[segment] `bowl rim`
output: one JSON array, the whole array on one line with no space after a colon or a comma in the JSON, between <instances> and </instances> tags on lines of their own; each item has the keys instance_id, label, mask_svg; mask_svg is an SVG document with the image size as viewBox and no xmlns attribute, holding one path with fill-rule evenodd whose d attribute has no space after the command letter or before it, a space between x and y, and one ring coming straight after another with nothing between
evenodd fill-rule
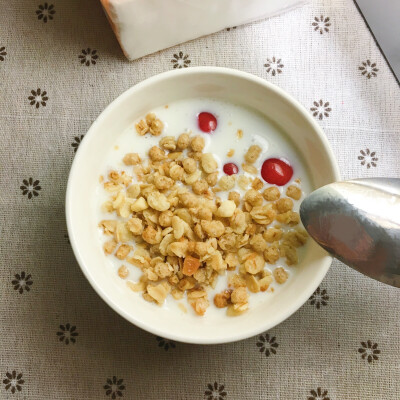
<instances>
[{"instance_id":1,"label":"bowl rim","mask_svg":"<svg viewBox=\"0 0 400 400\"><path fill-rule=\"evenodd\" d=\"M166 80L177 75L216 74L227 75L235 78L239 78L260 85L282 97L300 112L301 116L311 125L314 132L319 138L328 156L328 161L336 181L340 180L339 168L329 142L321 127L302 104L282 89L274 84L250 73L230 68L201 66L164 72L148 78L132 86L117 97L102 111L89 128L76 153L70 171L67 184L65 208L66 214L67 229L74 255L84 275L97 294L116 312L132 324L153 334L184 343L199 344L217 344L233 342L253 337L278 325L295 313L309 298L323 280L329 269L333 259L328 253L321 261L322 265L315 277L315 284L311 285L298 296L291 306L272 323L267 319L262 323L250 329L244 329L236 333L229 332L226 338L216 339L210 337L199 339L193 338L188 335L178 335L169 333L168 328L164 329L156 324L149 325L133 316L113 301L107 290L96 283L82 259L77 241L73 234L72 223L72 183L79 171L78 167L80 163L81 148L85 147L86 137L94 134L97 128L111 111L115 109L136 91L146 86L156 84L161 81Z\"/></svg>"}]
</instances>

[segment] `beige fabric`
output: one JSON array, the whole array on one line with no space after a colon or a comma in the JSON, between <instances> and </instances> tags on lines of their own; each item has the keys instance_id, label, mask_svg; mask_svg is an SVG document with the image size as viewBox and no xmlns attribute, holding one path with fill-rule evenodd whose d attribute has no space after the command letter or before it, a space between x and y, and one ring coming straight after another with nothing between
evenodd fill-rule
<instances>
[{"instance_id":1,"label":"beige fabric","mask_svg":"<svg viewBox=\"0 0 400 400\"><path fill-rule=\"evenodd\" d=\"M96 117L110 101L137 82L178 65L215 65L236 68L253 73L275 83L295 96L309 109L329 102L320 121L334 149L344 178L375 176L400 177L400 90L351 0L315 0L305 6L269 20L220 32L129 63L123 56L98 0L53 0L55 13L46 23L36 13L39 2L2 0L0 17L1 144L0 149L0 319L0 399L105 399L119 396L117 387L125 399L226 399L398 400L400 391L400 291L365 278L336 262L322 283L318 299L310 300L292 317L269 332L269 357L259 351L265 342L256 337L238 343L205 347L177 343L166 351L166 343L131 325L110 309L93 291L79 269L65 235L64 197L68 172L74 156L74 146ZM96 63L81 64L81 50L89 47ZM66 335L57 335L67 325L79 334L66 344ZM328 26L319 33L312 24L322 15ZM280 58L280 74L265 66ZM13 279L34 282L21 290ZM375 76L362 75L363 62ZM29 104L40 97L47 106ZM37 195L24 194L34 184Z\"/></svg>"}]
</instances>

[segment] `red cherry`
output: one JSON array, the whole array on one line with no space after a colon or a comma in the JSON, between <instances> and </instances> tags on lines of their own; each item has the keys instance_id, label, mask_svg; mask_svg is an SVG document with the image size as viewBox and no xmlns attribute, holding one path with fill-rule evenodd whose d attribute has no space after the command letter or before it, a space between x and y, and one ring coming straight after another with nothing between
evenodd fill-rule
<instances>
[{"instance_id":1,"label":"red cherry","mask_svg":"<svg viewBox=\"0 0 400 400\"><path fill-rule=\"evenodd\" d=\"M210 133L214 131L217 127L217 121L216 117L212 114L208 112L201 112L198 116L198 125L201 131L202 131L206 133Z\"/></svg>"},{"instance_id":2,"label":"red cherry","mask_svg":"<svg viewBox=\"0 0 400 400\"><path fill-rule=\"evenodd\" d=\"M237 174L239 170L236 164L232 163L227 163L223 166L223 170L225 174L230 175Z\"/></svg>"},{"instance_id":3,"label":"red cherry","mask_svg":"<svg viewBox=\"0 0 400 400\"><path fill-rule=\"evenodd\" d=\"M291 166L287 162L280 159L275 158L271 158L264 161L261 171L261 176L267 183L282 186L289 182L293 175L293 170Z\"/></svg>"}]
</instances>

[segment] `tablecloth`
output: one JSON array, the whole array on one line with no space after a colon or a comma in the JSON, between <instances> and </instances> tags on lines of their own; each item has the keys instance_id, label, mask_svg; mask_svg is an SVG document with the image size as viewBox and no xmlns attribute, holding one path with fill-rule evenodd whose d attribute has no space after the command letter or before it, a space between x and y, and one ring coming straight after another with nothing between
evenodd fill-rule
<instances>
[{"instance_id":1,"label":"tablecloth","mask_svg":"<svg viewBox=\"0 0 400 400\"><path fill-rule=\"evenodd\" d=\"M256 337L232 344L204 346L175 343L140 330L126 321L107 306L89 285L76 262L68 240L64 210L65 192L68 174L76 150L86 131L106 105L128 88L146 78L167 70L203 65L224 66L250 72L278 85L298 99L320 123L329 139L339 163L343 178L378 176L400 177L400 89L352 0L313 0L304 6L268 20L229 29L160 52L130 63L124 59L98 0L1 1L0 26L0 125L1 129L0 234L0 399L190 399L229 400L233 399L358 400L399 400L400 393L400 291L367 278L336 261L318 289L302 308L282 324Z\"/></svg>"}]
</instances>

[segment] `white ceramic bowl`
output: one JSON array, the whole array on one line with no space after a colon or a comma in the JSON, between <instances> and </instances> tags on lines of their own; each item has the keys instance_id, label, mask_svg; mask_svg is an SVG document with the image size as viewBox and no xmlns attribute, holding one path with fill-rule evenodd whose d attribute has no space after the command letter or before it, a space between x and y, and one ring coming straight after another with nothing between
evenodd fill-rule
<instances>
[{"instance_id":1,"label":"white ceramic bowl","mask_svg":"<svg viewBox=\"0 0 400 400\"><path fill-rule=\"evenodd\" d=\"M330 267L331 257L315 243L310 244L297 274L285 284L279 294L266 296L266 300L239 317L226 317L223 311L218 318L198 317L192 313L182 314L144 301L139 294L131 292L109 266L98 239L98 230L94 207L94 196L100 173L100 160L105 157L117 135L126 129L136 119L155 107L188 97L208 97L226 100L256 109L278 124L297 146L309 168L311 178L316 188L339 179L338 167L324 133L306 109L281 89L264 80L244 72L224 68L198 67L164 73L153 77L131 88L120 96L106 108L92 125L81 144L74 160L69 177L66 200L66 211L69 236L74 253L83 272L93 287L106 303L127 320L148 331L163 337L183 342L205 344L229 342L251 337L275 326L287 318L303 305L318 286Z\"/></svg>"}]
</instances>

